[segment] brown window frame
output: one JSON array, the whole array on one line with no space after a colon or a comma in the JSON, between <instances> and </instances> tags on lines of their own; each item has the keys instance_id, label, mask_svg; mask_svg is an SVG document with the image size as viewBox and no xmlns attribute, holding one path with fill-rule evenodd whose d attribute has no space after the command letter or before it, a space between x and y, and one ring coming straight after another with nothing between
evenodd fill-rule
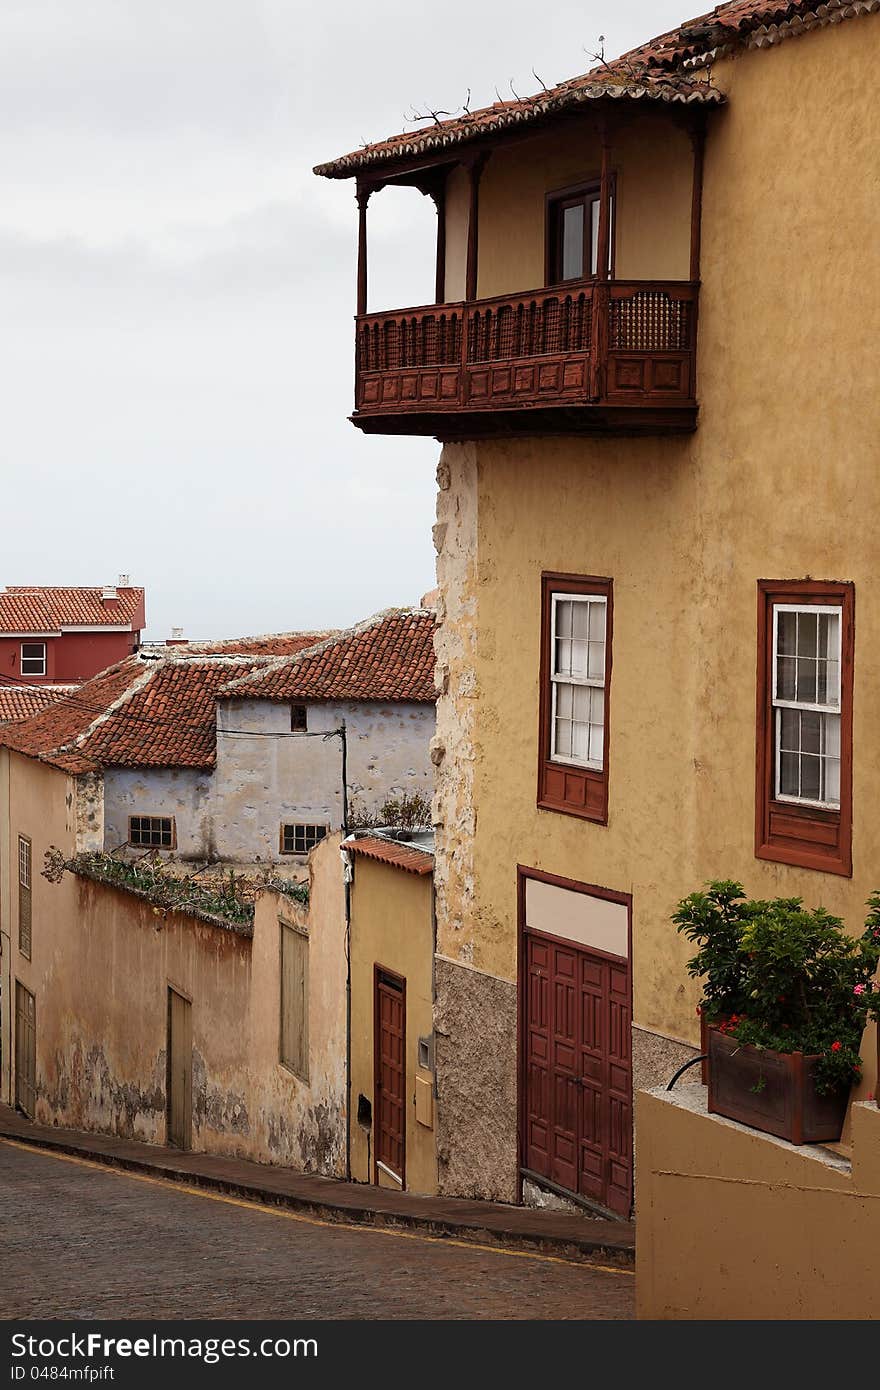
<instances>
[{"instance_id":1,"label":"brown window frame","mask_svg":"<svg viewBox=\"0 0 880 1390\"><path fill-rule=\"evenodd\" d=\"M760 859L850 877L852 873L852 741L855 608L855 590L852 582L801 580L758 580L756 763L756 819L755 856ZM773 691L774 605L795 604L802 606L833 606L841 608L840 733L840 808L829 809L780 800L775 797L775 753Z\"/></svg>"},{"instance_id":2,"label":"brown window frame","mask_svg":"<svg viewBox=\"0 0 880 1390\"><path fill-rule=\"evenodd\" d=\"M597 175L578 184L550 191L545 196L545 282L547 286L579 283L579 279L593 280L598 277L592 273L592 250L591 219L587 217L585 209L583 276L566 279L561 278L561 247L560 228L561 214L565 207L581 203L588 205L598 199L601 186L601 178ZM617 199L616 190L616 175L611 174L611 222L609 240L609 277L613 279L615 271L615 230Z\"/></svg>"},{"instance_id":3,"label":"brown window frame","mask_svg":"<svg viewBox=\"0 0 880 1390\"><path fill-rule=\"evenodd\" d=\"M174 816L145 814L139 814L128 817L128 843L131 848L172 850L176 848L176 820ZM145 842L133 839L133 825L134 821L143 822L170 822L170 840L168 844L161 843ZM142 828L138 828L138 834L142 834ZM160 837L165 833L160 829Z\"/></svg>"},{"instance_id":4,"label":"brown window frame","mask_svg":"<svg viewBox=\"0 0 880 1390\"><path fill-rule=\"evenodd\" d=\"M18 948L21 955L28 960L32 960L32 893L33 863L32 842L29 837L19 834L18 839Z\"/></svg>"},{"instance_id":5,"label":"brown window frame","mask_svg":"<svg viewBox=\"0 0 880 1390\"><path fill-rule=\"evenodd\" d=\"M610 744L610 705L613 647L613 582L611 578L550 572L541 575L541 632L537 808L574 816L604 825L608 822L609 754ZM606 600L603 755L601 770L582 767L555 761L551 755L551 619L553 594L566 593L602 597Z\"/></svg>"}]
</instances>

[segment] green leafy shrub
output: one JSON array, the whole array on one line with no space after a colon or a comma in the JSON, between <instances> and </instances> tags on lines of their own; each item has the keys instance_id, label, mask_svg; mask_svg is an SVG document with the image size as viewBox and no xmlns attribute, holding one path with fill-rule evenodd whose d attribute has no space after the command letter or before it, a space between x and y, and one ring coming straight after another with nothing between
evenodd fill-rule
<instances>
[{"instance_id":1,"label":"green leafy shrub","mask_svg":"<svg viewBox=\"0 0 880 1390\"><path fill-rule=\"evenodd\" d=\"M860 1043L867 1018L880 1016L880 993L873 979L880 957L880 893L869 898L869 915L861 938L849 937L841 920L821 908L805 910L801 899L749 900L741 884L720 880L682 900L672 918L678 930L699 947L687 966L690 975L704 980L701 1010L708 1022L742 1043L786 1053L801 1052L821 1057L815 1074L820 1094L839 1090L861 1076Z\"/></svg>"}]
</instances>

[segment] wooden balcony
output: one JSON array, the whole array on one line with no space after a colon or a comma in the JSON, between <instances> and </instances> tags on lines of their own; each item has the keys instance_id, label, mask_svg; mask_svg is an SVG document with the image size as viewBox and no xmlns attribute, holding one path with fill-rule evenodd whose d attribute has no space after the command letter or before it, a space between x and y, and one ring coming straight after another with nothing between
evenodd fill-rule
<instances>
[{"instance_id":1,"label":"wooden balcony","mask_svg":"<svg viewBox=\"0 0 880 1390\"><path fill-rule=\"evenodd\" d=\"M356 408L351 420L365 433L434 435L442 439L465 439L507 434L588 433L672 433L692 430L696 424L695 369L698 287L695 282L582 281L516 295L358 316L356 320Z\"/></svg>"}]
</instances>

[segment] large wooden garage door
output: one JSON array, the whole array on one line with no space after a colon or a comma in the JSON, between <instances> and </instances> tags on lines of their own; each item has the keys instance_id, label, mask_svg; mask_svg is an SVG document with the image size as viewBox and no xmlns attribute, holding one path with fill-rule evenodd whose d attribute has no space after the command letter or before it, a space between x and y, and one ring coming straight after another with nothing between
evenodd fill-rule
<instances>
[{"instance_id":1,"label":"large wooden garage door","mask_svg":"<svg viewBox=\"0 0 880 1390\"><path fill-rule=\"evenodd\" d=\"M525 993L524 1043L523 1160L526 1170L623 1215L630 1214L632 1178L632 1102L629 975L627 961L527 930L524 937Z\"/></svg>"}]
</instances>

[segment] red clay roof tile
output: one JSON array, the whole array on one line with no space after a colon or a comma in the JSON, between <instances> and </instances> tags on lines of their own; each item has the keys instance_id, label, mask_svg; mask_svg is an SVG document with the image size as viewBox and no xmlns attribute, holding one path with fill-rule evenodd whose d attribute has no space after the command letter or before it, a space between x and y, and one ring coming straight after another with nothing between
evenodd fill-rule
<instances>
[{"instance_id":1,"label":"red clay roof tile","mask_svg":"<svg viewBox=\"0 0 880 1390\"><path fill-rule=\"evenodd\" d=\"M716 104L725 101L725 95L696 70L714 53L747 41L761 47L780 38L804 32L818 24L831 23L880 10L880 0L796 0L761 3L732 0L612 60L546 90L521 99L504 101L371 144L314 168L316 175L340 179L399 160L428 155L443 156L444 150L525 124L544 122L585 102L603 100L657 101L680 104Z\"/></svg>"},{"instance_id":2,"label":"red clay roof tile","mask_svg":"<svg viewBox=\"0 0 880 1390\"><path fill-rule=\"evenodd\" d=\"M0 724L21 721L28 718L54 704L68 692L57 687L47 686L39 687L14 684L0 684Z\"/></svg>"},{"instance_id":3,"label":"red clay roof tile","mask_svg":"<svg viewBox=\"0 0 880 1390\"><path fill-rule=\"evenodd\" d=\"M384 612L349 631L338 634L301 655L273 662L263 670L228 684L219 694L219 698L279 700L353 700L435 702L433 637L436 623L434 612L416 609Z\"/></svg>"},{"instance_id":4,"label":"red clay roof tile","mask_svg":"<svg viewBox=\"0 0 880 1390\"><path fill-rule=\"evenodd\" d=\"M408 872L424 876L433 872L434 858L431 853L404 842L386 840L378 837L365 837L344 842L344 848L353 853L400 868Z\"/></svg>"},{"instance_id":5,"label":"red clay roof tile","mask_svg":"<svg viewBox=\"0 0 880 1390\"><path fill-rule=\"evenodd\" d=\"M104 601L101 588L9 586L0 592L0 633L56 633L67 627L87 626L128 627L139 630L145 625L143 588L118 588L116 600Z\"/></svg>"}]
</instances>

